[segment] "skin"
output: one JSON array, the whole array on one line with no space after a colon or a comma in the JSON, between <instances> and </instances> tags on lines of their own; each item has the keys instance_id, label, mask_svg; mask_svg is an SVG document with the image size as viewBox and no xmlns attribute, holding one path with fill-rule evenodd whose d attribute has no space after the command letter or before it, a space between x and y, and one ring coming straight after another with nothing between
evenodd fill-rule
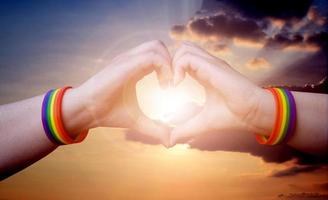
<instances>
[{"instance_id":1,"label":"skin","mask_svg":"<svg viewBox=\"0 0 328 200\"><path fill-rule=\"evenodd\" d=\"M206 92L206 102L199 114L190 119L186 122L176 127L171 134L171 146L180 140L197 136L204 133L225 131L229 130L246 132L251 134L255 133L268 136L271 134L274 125L275 117L275 104L273 95L268 91L256 85L229 66L225 61L211 55L204 50L190 43L184 43L177 51L173 58L174 84L177 85L185 78L185 72L189 74L201 84L203 85ZM297 111L297 123L294 135L287 144L299 150L317 155L327 155L328 151L328 125L326 121L328 118L328 95L299 92L292 92L296 101Z\"/></svg>"},{"instance_id":2,"label":"skin","mask_svg":"<svg viewBox=\"0 0 328 200\"><path fill-rule=\"evenodd\" d=\"M181 139L193 137L208 132L219 132L225 130L235 130L266 135L270 135L274 121L274 100L271 94L253 83L234 70L224 61L213 56L197 46L188 43L181 45L172 60L167 49L160 41L152 41L141 45L114 58L108 66L81 85L66 92L64 96L62 105L63 121L65 128L73 139L82 131L98 127L112 127L129 128L158 139L166 146L173 145ZM0 106L0 179L3 179L30 165L53 151L57 146L49 141L43 130L40 114L43 95L21 101ZM174 128L172 132L167 126L152 121L143 114L138 106L135 88L136 82L152 71L156 71L160 85L164 88L168 86L169 82L173 77L175 86L182 81L187 72L204 86L207 100L202 110L195 116ZM302 151L320 155L327 154L328 128L326 121L328 114L328 95L297 92L293 92L295 97L298 110L297 116L298 121L295 133L288 144L293 147Z\"/></svg>"},{"instance_id":3,"label":"skin","mask_svg":"<svg viewBox=\"0 0 328 200\"><path fill-rule=\"evenodd\" d=\"M161 124L156 123L145 116L141 111L138 106L135 88L136 83L146 75L154 71L157 73L159 82L162 87L166 87L172 78L171 65L171 59L167 49L163 43L159 41L152 41L140 45L133 49L114 58L108 66L78 87L67 91L64 96L62 105L63 121L65 128L73 139L84 130L99 127L112 127L129 128L158 139L166 146L169 142L169 129ZM49 141L44 132L42 125L40 114L43 97L43 95L18 102L0 106L0 179L5 178L18 171L30 165L53 151L57 146Z\"/></svg>"}]
</instances>

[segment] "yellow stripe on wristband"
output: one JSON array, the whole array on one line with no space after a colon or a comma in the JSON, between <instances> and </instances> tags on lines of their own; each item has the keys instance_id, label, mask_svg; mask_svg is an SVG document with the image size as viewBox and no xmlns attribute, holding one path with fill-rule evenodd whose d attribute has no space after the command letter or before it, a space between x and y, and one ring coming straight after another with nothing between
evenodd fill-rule
<instances>
[{"instance_id":1,"label":"yellow stripe on wristband","mask_svg":"<svg viewBox=\"0 0 328 200\"><path fill-rule=\"evenodd\" d=\"M285 97L284 94L280 88L276 88L276 90L279 95L278 96L280 97L277 97L281 100L282 106L282 122L280 128L279 126L279 131L278 136L274 143L272 144L274 145L279 143L284 136L284 132L287 120L287 111L288 107L287 106L287 102Z\"/></svg>"}]
</instances>

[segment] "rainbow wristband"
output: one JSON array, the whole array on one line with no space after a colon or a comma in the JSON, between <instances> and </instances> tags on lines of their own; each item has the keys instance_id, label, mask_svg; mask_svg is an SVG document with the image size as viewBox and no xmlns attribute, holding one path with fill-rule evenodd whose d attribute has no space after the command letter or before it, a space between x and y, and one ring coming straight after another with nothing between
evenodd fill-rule
<instances>
[{"instance_id":1,"label":"rainbow wristband","mask_svg":"<svg viewBox=\"0 0 328 200\"><path fill-rule=\"evenodd\" d=\"M281 144L282 143L286 143L291 137L294 131L296 124L296 105L295 100L292 94L289 90L281 88L267 88L273 95L275 100L276 106L276 115L274 127L272 132L269 137L262 135L257 134L256 139L260 144L273 145Z\"/></svg>"},{"instance_id":2,"label":"rainbow wristband","mask_svg":"<svg viewBox=\"0 0 328 200\"><path fill-rule=\"evenodd\" d=\"M72 87L65 87L60 89L54 89L47 92L44 98L42 105L42 122L44 130L48 138L54 143L60 145L78 143L84 140L88 133L88 130L81 132L76 138L72 139L65 129L63 124L62 115L62 100L65 92Z\"/></svg>"}]
</instances>

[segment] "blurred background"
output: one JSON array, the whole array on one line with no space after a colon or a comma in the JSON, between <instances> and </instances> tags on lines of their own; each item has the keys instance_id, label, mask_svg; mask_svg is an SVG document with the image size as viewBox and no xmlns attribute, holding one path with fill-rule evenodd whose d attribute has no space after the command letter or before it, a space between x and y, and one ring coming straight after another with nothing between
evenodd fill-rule
<instances>
[{"instance_id":1,"label":"blurred background","mask_svg":"<svg viewBox=\"0 0 328 200\"><path fill-rule=\"evenodd\" d=\"M104 67L114 56L144 42L155 39L163 40L172 54L180 41L190 41L200 45L211 53L225 60L235 69L260 85L285 85L296 89L317 92L327 92L327 21L328 3L324 0L270 0L266 1L252 0L248 1L232 0L175 0L87 1L12 1L0 0L0 103L4 104L45 93L48 89L69 85L77 86ZM191 199L328 199L328 170L327 159L306 155L284 146L266 147L258 145L252 136L241 133L210 133L195 140L189 144L180 144L168 150L152 139L124 129L98 128L93 130L82 144L61 147L51 154L35 164L0 183L0 199ZM138 101L143 111L150 116L158 116L158 83L154 74L150 74L137 84ZM205 101L203 88L189 77L179 86L178 93L200 104Z\"/></svg>"}]
</instances>

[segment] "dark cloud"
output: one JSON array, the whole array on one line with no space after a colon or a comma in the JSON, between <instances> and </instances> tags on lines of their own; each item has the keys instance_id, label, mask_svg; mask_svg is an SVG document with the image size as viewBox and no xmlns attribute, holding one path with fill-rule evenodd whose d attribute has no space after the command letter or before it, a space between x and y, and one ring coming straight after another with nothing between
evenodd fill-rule
<instances>
[{"instance_id":1,"label":"dark cloud","mask_svg":"<svg viewBox=\"0 0 328 200\"><path fill-rule=\"evenodd\" d=\"M264 38L265 34L260 26L254 20L250 19L241 18L234 15L220 14L205 18L200 18L196 20L190 22L189 26L192 32L199 34L199 35L225 37L232 38L236 37L253 40L261 40Z\"/></svg>"},{"instance_id":2,"label":"dark cloud","mask_svg":"<svg viewBox=\"0 0 328 200\"><path fill-rule=\"evenodd\" d=\"M212 0L205 0L201 9L185 26L181 25L173 26L171 32L175 35L184 34L188 32L203 38L210 38L215 35L218 40L229 40L235 38L239 38L263 43L266 48L275 48L282 49L292 45L296 46L299 50L310 45L314 45L320 47L327 47L327 38L326 17L322 15L310 0L302 0L298 1L294 0L289 1L279 0L278 1L272 0L267 1L255 0L248 1L236 0L229 1L225 0L216 1ZM312 47L312 50L316 48Z\"/></svg>"},{"instance_id":3,"label":"dark cloud","mask_svg":"<svg viewBox=\"0 0 328 200\"><path fill-rule=\"evenodd\" d=\"M303 192L301 193L297 193L281 194L277 195L278 198L284 200L284 199L293 200L314 200L312 199L319 200L324 200L328 199L328 195L327 194L315 193L311 193Z\"/></svg>"},{"instance_id":4,"label":"dark cloud","mask_svg":"<svg viewBox=\"0 0 328 200\"><path fill-rule=\"evenodd\" d=\"M286 47L294 45L298 45L300 48L305 47L305 48L310 45L321 47L322 50L325 51L327 50L327 43L328 33L323 31L321 31L311 34L305 38L305 34L300 31L299 32L283 31L267 39L265 46L268 48L274 48L283 49Z\"/></svg>"},{"instance_id":5,"label":"dark cloud","mask_svg":"<svg viewBox=\"0 0 328 200\"><path fill-rule=\"evenodd\" d=\"M271 146L259 145L256 141L253 136L248 133L227 132L225 133L209 133L198 137L189 143L190 148L202 151L226 151L233 152L248 153L254 156L262 158L266 163L280 163L282 164L288 161L294 161L289 163L290 167L286 169L278 171L274 171L270 176L277 177L294 176L301 173L308 173L325 168L328 164L328 158L318 157L300 152L286 145ZM126 132L126 139L130 141L140 142L141 143L155 145L160 144L160 142L148 136L140 134L130 130Z\"/></svg>"},{"instance_id":6,"label":"dark cloud","mask_svg":"<svg viewBox=\"0 0 328 200\"><path fill-rule=\"evenodd\" d=\"M289 147L284 145L269 147L270 146L259 145L254 138L255 137L246 133L227 133L210 133L202 135L195 139L191 142L189 142L190 148L197 149L203 151L225 151L236 152L249 153L254 156L260 157L266 162L282 163L293 159L302 154ZM130 141L140 142L141 143L155 145L160 143L159 141L146 135L141 134L131 130L127 130L126 133L125 138ZM235 139L238 138L238 140Z\"/></svg>"},{"instance_id":7,"label":"dark cloud","mask_svg":"<svg viewBox=\"0 0 328 200\"><path fill-rule=\"evenodd\" d=\"M186 27L182 25L174 25L171 29L171 31L177 34L182 34L186 31Z\"/></svg>"},{"instance_id":8,"label":"dark cloud","mask_svg":"<svg viewBox=\"0 0 328 200\"><path fill-rule=\"evenodd\" d=\"M328 15L324 8L327 8L328 3L320 0L316 1L303 0L299 1L293 0L289 1L281 0L276 1L272 0L267 1L253 0L249 1L235 0L204 0L201 10L184 25L174 26L171 31L173 39L182 40L188 40L200 43L205 48L211 52L211 46L203 44L211 43L209 44L217 43L221 45L226 46L231 50L230 53L240 53L242 58L246 56L236 50L236 47L241 48L252 48L258 51L257 57L263 57L272 65L265 80L257 79L265 85L295 85L303 87L304 84L311 83L316 83L328 74L327 61L327 44L328 30L327 23ZM280 64L275 61L279 55L283 55L282 53L290 54L290 59L283 56ZM242 65L249 70L254 70L254 68L247 66L248 62L244 62ZM255 56L246 60L256 59Z\"/></svg>"},{"instance_id":9,"label":"dark cloud","mask_svg":"<svg viewBox=\"0 0 328 200\"><path fill-rule=\"evenodd\" d=\"M209 133L201 135L191 141L185 140L180 142L184 143L188 142L191 148L203 151L223 151L247 153L262 158L265 162L272 163L282 163L293 160L295 165L305 166L310 165L324 165L328 164L328 158L317 157L300 152L286 145L269 146L258 144L254 137L256 137L248 133L240 132L209 132ZM183 106L183 108L181 112L175 114L172 118L173 124L179 125L201 111L202 107L194 103L190 102ZM127 130L125 136L127 140L132 141L155 145L160 143L159 141L148 136L129 130Z\"/></svg>"},{"instance_id":10,"label":"dark cloud","mask_svg":"<svg viewBox=\"0 0 328 200\"><path fill-rule=\"evenodd\" d=\"M300 59L284 67L282 70L277 72L270 77L269 77L260 84L264 86L273 85L289 86L292 90L315 92L320 93L328 93L327 79L326 79L328 72L327 66L328 62L325 51L321 50L321 51L315 53L309 56Z\"/></svg>"},{"instance_id":11,"label":"dark cloud","mask_svg":"<svg viewBox=\"0 0 328 200\"><path fill-rule=\"evenodd\" d=\"M320 189L322 189L328 191L328 182L321 182L323 183L318 183L314 184L314 187Z\"/></svg>"},{"instance_id":12,"label":"dark cloud","mask_svg":"<svg viewBox=\"0 0 328 200\"><path fill-rule=\"evenodd\" d=\"M295 45L298 44L303 43L304 39L302 35L300 34L281 33L280 33L277 34L271 38L266 42L266 46L272 48L277 48L281 49L291 45Z\"/></svg>"},{"instance_id":13,"label":"dark cloud","mask_svg":"<svg viewBox=\"0 0 328 200\"><path fill-rule=\"evenodd\" d=\"M262 158L265 162L272 163L283 163L291 160L295 160L295 164L302 165L324 165L328 163L328 160L321 157L312 156L298 151L286 145L269 146L263 145L258 144L254 138L254 135L249 133L237 132L231 132L213 133L209 132L209 133L199 136L190 142L189 141L190 148L197 149L203 151L226 151L246 153ZM125 134L126 139L132 141L139 142L147 144L155 145L160 143L159 141L148 136L129 130ZM194 104L193 103L193 108L189 108L195 113L200 112L198 111L202 108ZM195 114L188 113L188 116L192 116ZM186 120L189 117L184 116ZM186 142L185 140L180 142ZM183 121L178 122L182 123Z\"/></svg>"},{"instance_id":14,"label":"dark cloud","mask_svg":"<svg viewBox=\"0 0 328 200\"><path fill-rule=\"evenodd\" d=\"M306 84L306 85L302 87L298 86L282 86L280 87L284 87L288 88L293 91L309 92L314 93L319 93L328 94L328 77L326 76L319 82L315 84Z\"/></svg>"},{"instance_id":15,"label":"dark cloud","mask_svg":"<svg viewBox=\"0 0 328 200\"><path fill-rule=\"evenodd\" d=\"M273 177L279 177L294 176L301 173L312 172L313 172L321 168L321 166L317 165L311 165L309 166L293 166L289 168L277 171L275 171L270 175Z\"/></svg>"},{"instance_id":16,"label":"dark cloud","mask_svg":"<svg viewBox=\"0 0 328 200\"><path fill-rule=\"evenodd\" d=\"M231 7L235 9L239 12L246 16L258 19L269 16L272 17L284 19L295 18L295 17L300 18L304 17L308 11L313 1L311 0L265 0L267 1L259 0L246 0L248 1L242 0L204 0L203 2L202 9L206 10L210 10L217 9L223 5Z\"/></svg>"},{"instance_id":17,"label":"dark cloud","mask_svg":"<svg viewBox=\"0 0 328 200\"><path fill-rule=\"evenodd\" d=\"M314 44L316 44L323 47L325 52L327 49L328 33L321 31L323 32L316 33L312 35L309 36L306 41L309 43Z\"/></svg>"}]
</instances>

